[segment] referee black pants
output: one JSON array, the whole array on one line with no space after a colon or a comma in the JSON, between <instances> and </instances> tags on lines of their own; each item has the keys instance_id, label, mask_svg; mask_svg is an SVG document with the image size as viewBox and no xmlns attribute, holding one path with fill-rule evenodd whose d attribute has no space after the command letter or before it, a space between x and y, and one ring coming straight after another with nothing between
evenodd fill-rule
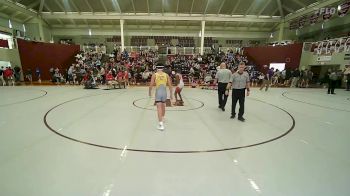
<instances>
[{"instance_id":1,"label":"referee black pants","mask_svg":"<svg viewBox=\"0 0 350 196\"><path fill-rule=\"evenodd\" d=\"M226 95L225 94L226 88L228 83L218 83L218 93L219 107L221 108L225 108L225 104L226 106L228 96Z\"/></svg>"},{"instance_id":2,"label":"referee black pants","mask_svg":"<svg viewBox=\"0 0 350 196\"><path fill-rule=\"evenodd\" d=\"M334 80L329 79L328 86L328 94L334 94L334 92L336 85L336 81Z\"/></svg>"},{"instance_id":3,"label":"referee black pants","mask_svg":"<svg viewBox=\"0 0 350 196\"><path fill-rule=\"evenodd\" d=\"M236 112L235 112L237 101L239 101L239 105L240 105L238 116L241 117L243 117L244 113L244 109L245 95L245 88L243 89L233 89L232 92L232 106L231 115L234 116L236 115Z\"/></svg>"}]
</instances>

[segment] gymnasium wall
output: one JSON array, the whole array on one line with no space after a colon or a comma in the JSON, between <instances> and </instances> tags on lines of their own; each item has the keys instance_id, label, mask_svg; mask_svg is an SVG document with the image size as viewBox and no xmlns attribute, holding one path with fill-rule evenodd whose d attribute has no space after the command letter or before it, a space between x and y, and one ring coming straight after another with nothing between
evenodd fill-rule
<instances>
[{"instance_id":1,"label":"gymnasium wall","mask_svg":"<svg viewBox=\"0 0 350 196\"><path fill-rule=\"evenodd\" d=\"M75 56L80 50L80 45L67 45L46 43L38 42L28 41L17 39L20 56L20 59L22 64L22 68L24 72L28 69L32 69L33 74L37 66L41 69L42 75L42 80L48 80L51 78L48 70L52 67L56 68L57 66L61 70L67 69L75 60Z\"/></svg>"},{"instance_id":2,"label":"gymnasium wall","mask_svg":"<svg viewBox=\"0 0 350 196\"><path fill-rule=\"evenodd\" d=\"M16 49L8 49L0 48L0 60L3 61L7 61L11 63L12 67L17 66L21 67L21 63L19 55L19 51Z\"/></svg>"},{"instance_id":3,"label":"gymnasium wall","mask_svg":"<svg viewBox=\"0 0 350 196\"><path fill-rule=\"evenodd\" d=\"M8 19L7 19L0 17L0 26L8 28Z\"/></svg>"},{"instance_id":4,"label":"gymnasium wall","mask_svg":"<svg viewBox=\"0 0 350 196\"><path fill-rule=\"evenodd\" d=\"M24 25L16 21L12 20L11 21L11 22L13 29L19 30L23 30L23 26L21 25ZM1 17L0 18L0 26L2 27L9 28L9 19L8 19Z\"/></svg>"},{"instance_id":5,"label":"gymnasium wall","mask_svg":"<svg viewBox=\"0 0 350 196\"><path fill-rule=\"evenodd\" d=\"M110 42L106 42L106 38L110 38L113 36L103 35L94 35L90 36L86 35L79 36L73 35L75 36L54 36L54 43L58 43L60 39L72 39L74 43L78 45L82 45L85 43L95 43L99 44L101 43L105 44L107 48L107 52L111 52L113 50L114 44L115 43ZM241 40L237 38L233 38L235 37L233 35L232 38L225 38L217 37L219 38L214 38L212 39L218 40L218 45L222 45L224 47L232 47L232 44L226 44L226 40ZM250 40L255 40L260 41L261 44L265 44L267 40L267 39L240 39L243 40L242 44L244 45L248 45L249 41ZM125 42L125 46L130 46L131 42L131 36L125 36L124 38ZM200 47L200 38L198 37L194 37L194 42L196 47ZM155 46L155 42L154 39L148 39L147 41L147 45L150 46ZM174 39L170 42L174 45L175 45L179 42L175 39Z\"/></svg>"},{"instance_id":6,"label":"gymnasium wall","mask_svg":"<svg viewBox=\"0 0 350 196\"><path fill-rule=\"evenodd\" d=\"M264 65L268 65L271 63L286 63L286 68L289 68L294 69L299 67L302 51L303 44L299 43L297 44L293 44L285 46L278 46L274 47L270 46L256 47L248 47L244 48L244 55L246 55L250 61L253 61L257 66L261 68Z\"/></svg>"},{"instance_id":7,"label":"gymnasium wall","mask_svg":"<svg viewBox=\"0 0 350 196\"><path fill-rule=\"evenodd\" d=\"M343 17L336 17L330 20L323 23L322 22L316 23L316 24L312 26L308 26L298 30L299 40L304 41L318 41L323 40L328 36L334 38L346 36L350 31L350 14L347 15ZM295 33L296 30L289 30L289 29L286 31L291 31ZM322 23L323 25L323 30L322 27Z\"/></svg>"},{"instance_id":8,"label":"gymnasium wall","mask_svg":"<svg viewBox=\"0 0 350 196\"><path fill-rule=\"evenodd\" d=\"M282 41L285 40L297 40L299 39L297 35L296 34L295 30L293 31L289 30L289 26L288 25L290 24L286 24L284 30L283 34ZM277 30L273 32L273 36L272 38L268 38L267 41L269 43L275 42L279 41L279 29L277 29Z\"/></svg>"},{"instance_id":9,"label":"gymnasium wall","mask_svg":"<svg viewBox=\"0 0 350 196\"><path fill-rule=\"evenodd\" d=\"M50 42L52 38L51 29L49 27L45 26L43 26L43 30L45 41L46 42Z\"/></svg>"},{"instance_id":10,"label":"gymnasium wall","mask_svg":"<svg viewBox=\"0 0 350 196\"><path fill-rule=\"evenodd\" d=\"M107 37L108 38L110 38L113 36L93 36L83 35L81 36L54 36L54 42L57 43L61 40L59 39L72 39L74 43L78 45L82 45L85 43L93 43L100 44L102 43L106 45L108 53L112 51L114 47L114 43L110 42L106 42ZM127 46L131 45L130 44L131 37L125 37L125 45Z\"/></svg>"},{"instance_id":11,"label":"gymnasium wall","mask_svg":"<svg viewBox=\"0 0 350 196\"><path fill-rule=\"evenodd\" d=\"M350 52L347 52L335 53L331 55L331 59L326 61L318 61L318 59L319 55L316 55L312 53L314 52L304 51L303 51L300 64L300 69L305 69L310 67L310 65L318 65L322 66L333 65L340 65L340 69L344 69L345 67L345 65L350 65L350 60L345 60L346 57L345 56L346 54L350 54ZM327 56L329 55L324 55Z\"/></svg>"},{"instance_id":12,"label":"gymnasium wall","mask_svg":"<svg viewBox=\"0 0 350 196\"><path fill-rule=\"evenodd\" d=\"M52 36L50 27L44 22L42 22L43 33L43 37L41 37L40 32L39 23L40 21L41 20L36 18L31 20L25 24L26 28L26 36L30 38L31 40L48 42L50 41Z\"/></svg>"},{"instance_id":13,"label":"gymnasium wall","mask_svg":"<svg viewBox=\"0 0 350 196\"><path fill-rule=\"evenodd\" d=\"M30 38L32 40L40 41L39 25L38 23L27 23L26 26L26 37Z\"/></svg>"}]
</instances>

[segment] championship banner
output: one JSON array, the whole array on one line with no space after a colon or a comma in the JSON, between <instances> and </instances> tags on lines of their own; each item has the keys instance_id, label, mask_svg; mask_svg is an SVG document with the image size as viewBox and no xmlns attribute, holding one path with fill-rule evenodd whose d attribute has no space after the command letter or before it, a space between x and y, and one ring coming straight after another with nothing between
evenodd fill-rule
<instances>
[{"instance_id":1,"label":"championship banner","mask_svg":"<svg viewBox=\"0 0 350 196\"><path fill-rule=\"evenodd\" d=\"M328 21L336 12L336 8L334 7L330 8L321 8L320 11L321 15L322 13L322 17L324 21Z\"/></svg>"},{"instance_id":2,"label":"championship banner","mask_svg":"<svg viewBox=\"0 0 350 196\"><path fill-rule=\"evenodd\" d=\"M290 30L298 29L299 27L299 21L297 20L290 22Z\"/></svg>"},{"instance_id":3,"label":"championship banner","mask_svg":"<svg viewBox=\"0 0 350 196\"><path fill-rule=\"evenodd\" d=\"M317 12L315 13L309 16L311 17L309 18L310 20L310 25L313 25L317 23L320 15L319 12Z\"/></svg>"},{"instance_id":4,"label":"championship banner","mask_svg":"<svg viewBox=\"0 0 350 196\"><path fill-rule=\"evenodd\" d=\"M338 16L340 17L344 17L348 12L350 8L350 1L348 1L338 6Z\"/></svg>"},{"instance_id":5,"label":"championship banner","mask_svg":"<svg viewBox=\"0 0 350 196\"><path fill-rule=\"evenodd\" d=\"M292 30L305 27L308 22L311 26L319 22L319 18L321 17L324 21L330 20L333 16L337 14L339 17L343 17L349 13L350 7L350 0L342 1L345 2L341 4L336 7L335 8L335 4L334 7L327 7L321 8L313 13L305 15L300 18L294 20L290 22L290 27L289 25L290 30ZM304 20L306 17L307 21Z\"/></svg>"},{"instance_id":6,"label":"championship banner","mask_svg":"<svg viewBox=\"0 0 350 196\"><path fill-rule=\"evenodd\" d=\"M305 25L307 21L307 17L305 16L303 16L303 17L299 19L299 28L303 28Z\"/></svg>"}]
</instances>

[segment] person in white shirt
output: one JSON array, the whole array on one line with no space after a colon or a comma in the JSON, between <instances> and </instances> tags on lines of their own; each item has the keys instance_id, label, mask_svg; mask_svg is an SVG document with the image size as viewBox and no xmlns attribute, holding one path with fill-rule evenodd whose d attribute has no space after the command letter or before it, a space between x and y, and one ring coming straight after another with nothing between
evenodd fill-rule
<instances>
[{"instance_id":1,"label":"person in white shirt","mask_svg":"<svg viewBox=\"0 0 350 196\"><path fill-rule=\"evenodd\" d=\"M193 67L190 68L189 77L189 83L192 83L193 81L195 72Z\"/></svg>"},{"instance_id":2,"label":"person in white shirt","mask_svg":"<svg viewBox=\"0 0 350 196\"><path fill-rule=\"evenodd\" d=\"M99 74L101 78L101 83L104 84L105 84L106 78L106 71L104 67L102 65L101 68L99 72Z\"/></svg>"},{"instance_id":3,"label":"person in white shirt","mask_svg":"<svg viewBox=\"0 0 350 196\"><path fill-rule=\"evenodd\" d=\"M147 81L150 76L150 72L146 69L143 73L142 76L142 80L143 78L144 83L147 83Z\"/></svg>"},{"instance_id":4,"label":"person in white shirt","mask_svg":"<svg viewBox=\"0 0 350 196\"><path fill-rule=\"evenodd\" d=\"M70 66L67 73L68 75L68 81L66 81L66 84L70 84L72 81L74 85L73 78L73 76L74 64Z\"/></svg>"},{"instance_id":5,"label":"person in white shirt","mask_svg":"<svg viewBox=\"0 0 350 196\"><path fill-rule=\"evenodd\" d=\"M215 77L215 81L214 83L218 85L218 97L219 107L217 107L223 110L221 111L225 111L225 107L227 102L228 94L225 94L227 87L231 80L232 74L230 70L226 68L226 64L225 63L221 63L220 65L220 69L217 72Z\"/></svg>"},{"instance_id":6,"label":"person in white shirt","mask_svg":"<svg viewBox=\"0 0 350 196\"><path fill-rule=\"evenodd\" d=\"M183 105L183 100L181 94L182 90L184 86L184 84L181 72L182 71L178 70L177 69L175 77L176 81L176 88L174 93L176 102L175 104L178 105ZM180 100L177 99L177 96L179 96Z\"/></svg>"}]
</instances>

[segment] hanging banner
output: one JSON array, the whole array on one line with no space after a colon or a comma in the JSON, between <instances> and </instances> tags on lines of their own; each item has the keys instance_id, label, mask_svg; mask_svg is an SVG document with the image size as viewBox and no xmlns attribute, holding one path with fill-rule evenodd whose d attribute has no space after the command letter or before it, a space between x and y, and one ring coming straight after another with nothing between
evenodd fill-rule
<instances>
[{"instance_id":1,"label":"hanging banner","mask_svg":"<svg viewBox=\"0 0 350 196\"><path fill-rule=\"evenodd\" d=\"M321 15L322 13L322 17L324 21L328 21L334 14L335 16L336 10L336 8L334 7L330 7L332 8L321 8L320 11Z\"/></svg>"},{"instance_id":2,"label":"hanging banner","mask_svg":"<svg viewBox=\"0 0 350 196\"><path fill-rule=\"evenodd\" d=\"M299 28L303 28L305 25L307 21L307 17L305 16L303 16L303 17L299 19Z\"/></svg>"},{"instance_id":3,"label":"hanging banner","mask_svg":"<svg viewBox=\"0 0 350 196\"><path fill-rule=\"evenodd\" d=\"M315 11L314 13L305 15L292 21L290 21L289 29L292 30L305 27L308 23L311 25L313 25L319 22L319 18L322 18L324 22L325 21L330 20L334 15L338 15L339 17L343 17L349 13L350 11L350 0L346 0L348 1L343 1L343 3L336 7L325 7ZM304 21L306 17L307 21Z\"/></svg>"},{"instance_id":4,"label":"hanging banner","mask_svg":"<svg viewBox=\"0 0 350 196\"><path fill-rule=\"evenodd\" d=\"M348 1L338 6L338 16L340 17L344 17L348 12L350 8L350 1Z\"/></svg>"},{"instance_id":5,"label":"hanging banner","mask_svg":"<svg viewBox=\"0 0 350 196\"><path fill-rule=\"evenodd\" d=\"M317 23L320 15L319 12L315 12L317 13L312 14L309 19L310 19L310 25L313 25Z\"/></svg>"}]
</instances>

